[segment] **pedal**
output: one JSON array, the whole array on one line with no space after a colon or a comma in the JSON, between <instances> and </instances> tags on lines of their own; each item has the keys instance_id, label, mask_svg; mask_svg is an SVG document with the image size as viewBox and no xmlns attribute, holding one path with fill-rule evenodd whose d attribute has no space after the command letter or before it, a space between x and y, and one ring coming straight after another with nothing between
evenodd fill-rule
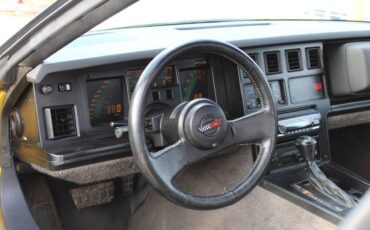
<instances>
[{"instance_id":1,"label":"pedal","mask_svg":"<svg viewBox=\"0 0 370 230\"><path fill-rule=\"evenodd\" d=\"M110 203L113 200L114 196L114 192L115 190L113 181L107 181L109 182L104 182L77 188L70 189L70 193L77 209L81 209L94 206Z\"/></svg>"},{"instance_id":2,"label":"pedal","mask_svg":"<svg viewBox=\"0 0 370 230\"><path fill-rule=\"evenodd\" d=\"M122 195L132 195L134 191L134 175L127 175L129 176L122 177Z\"/></svg>"}]
</instances>

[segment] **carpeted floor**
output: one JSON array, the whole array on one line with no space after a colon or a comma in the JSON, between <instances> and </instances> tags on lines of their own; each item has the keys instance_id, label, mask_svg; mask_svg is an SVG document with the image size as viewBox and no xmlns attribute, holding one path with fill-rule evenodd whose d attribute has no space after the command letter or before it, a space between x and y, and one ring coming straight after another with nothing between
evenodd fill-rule
<instances>
[{"instance_id":1,"label":"carpeted floor","mask_svg":"<svg viewBox=\"0 0 370 230\"><path fill-rule=\"evenodd\" d=\"M57 209L62 223L63 229L68 230L94 230L107 229L111 230L118 229L122 230L126 229L130 213L130 197L120 196L116 196L112 202L108 204L100 205L77 210L69 193L70 188L74 187L73 184L56 179L50 178L49 182L54 198Z\"/></svg>"},{"instance_id":2,"label":"carpeted floor","mask_svg":"<svg viewBox=\"0 0 370 230\"><path fill-rule=\"evenodd\" d=\"M257 230L261 229L266 230L270 229L283 230L291 229L298 230L325 230L336 229L333 224L313 214L278 196L258 186L252 192L239 202L231 206L222 209L210 211L201 211L185 209L170 202L165 199L156 192L152 192L143 206L131 217L129 230L191 230L223 230L227 229L232 230L246 230L250 229Z\"/></svg>"},{"instance_id":3,"label":"carpeted floor","mask_svg":"<svg viewBox=\"0 0 370 230\"><path fill-rule=\"evenodd\" d=\"M335 229L335 226L331 223L270 192L258 186L243 199L235 204L226 208L210 211L201 211L185 209L168 201L156 192L152 191L145 202L130 218L129 229L134 230L205 230L223 230L227 229L234 230L246 230L251 229L256 230L261 229L266 230L270 229L319 230L326 230ZM249 172L252 164L252 160L250 148L246 147L232 154L226 154L203 163L194 167L182 175L178 182L178 187L180 187L185 191L194 194L214 194L219 192L234 185Z\"/></svg>"}]
</instances>

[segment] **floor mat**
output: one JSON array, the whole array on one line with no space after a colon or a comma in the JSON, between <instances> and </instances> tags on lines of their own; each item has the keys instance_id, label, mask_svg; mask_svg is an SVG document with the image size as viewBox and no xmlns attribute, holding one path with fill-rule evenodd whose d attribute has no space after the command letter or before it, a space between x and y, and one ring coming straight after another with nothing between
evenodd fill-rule
<instances>
[{"instance_id":1,"label":"floor mat","mask_svg":"<svg viewBox=\"0 0 370 230\"><path fill-rule=\"evenodd\" d=\"M75 206L68 190L74 186L73 184L51 178L49 181L61 221L64 229L73 230L91 230L106 229L113 230L118 229L122 230L127 228L128 220L130 213L130 208L129 197L117 195L111 203L77 210Z\"/></svg>"}]
</instances>

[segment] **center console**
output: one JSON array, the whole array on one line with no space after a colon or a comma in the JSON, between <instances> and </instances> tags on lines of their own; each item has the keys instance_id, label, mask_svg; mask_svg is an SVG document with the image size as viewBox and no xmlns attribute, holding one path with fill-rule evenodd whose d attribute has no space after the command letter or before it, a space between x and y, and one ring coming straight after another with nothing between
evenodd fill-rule
<instances>
[{"instance_id":1,"label":"center console","mask_svg":"<svg viewBox=\"0 0 370 230\"><path fill-rule=\"evenodd\" d=\"M351 209L339 205L321 191L312 187L308 179L308 165L305 155L297 148L296 141L300 136L306 136L314 138L317 144L317 148L313 153L312 160L323 174L353 199L358 200L368 187L367 181L360 180L338 165L332 163L330 156L330 148L327 124L327 116L331 109L323 67L323 45L319 43L310 44L292 45L274 47L265 47L245 50L251 57L265 72L275 99L278 113L278 135L276 148L273 154L269 170L267 174L262 181L261 185L281 196L337 224ZM261 103L258 99L258 91L250 80L248 75L240 69L245 112L252 113L260 109Z\"/></svg>"},{"instance_id":2,"label":"center console","mask_svg":"<svg viewBox=\"0 0 370 230\"><path fill-rule=\"evenodd\" d=\"M273 154L270 171L274 171L299 165L304 161L304 157L299 154L294 144L296 138L302 135L309 135L314 137L318 140L320 147L315 156L317 160L327 160L329 155L327 146L325 141L326 135L325 116L329 108L329 102L326 92L326 87L323 75L322 43L309 43L307 44L300 44L271 47L264 47L245 50L250 56L261 68L265 73L271 89L278 111L278 138L276 151ZM240 69L241 88L244 104L245 113L252 113L258 110L261 106L261 101L259 101L258 92L248 74Z\"/></svg>"},{"instance_id":3,"label":"center console","mask_svg":"<svg viewBox=\"0 0 370 230\"><path fill-rule=\"evenodd\" d=\"M302 135L309 135L318 138L320 128L321 118L320 114L317 110L311 109L282 114L279 118L278 125L278 147L274 153L272 159L271 165L271 169L276 169L284 167L298 164L304 162L304 156L301 155L295 145L295 139ZM320 161L320 151L315 152L315 159Z\"/></svg>"},{"instance_id":4,"label":"center console","mask_svg":"<svg viewBox=\"0 0 370 230\"><path fill-rule=\"evenodd\" d=\"M317 141L317 146L310 159L324 177L323 181L329 181L339 188L343 193L355 202L355 205L367 190L370 185L367 181L345 168L327 159L326 146L330 143L322 136L327 134L327 129L325 128L326 119L318 109L306 109L293 112L284 113L279 116L279 134L277 146L273 155L269 173L264 179L261 184L266 188L303 207L321 216L334 223L338 223L347 215L351 208L327 195L325 191L312 185L309 178L309 172L307 156L302 153L297 146L297 138L304 136L312 137ZM347 146L346 141L342 139L343 143L336 146ZM334 149L337 153L341 151L336 147ZM349 152L348 147L342 150ZM319 182L325 185L326 182Z\"/></svg>"}]
</instances>

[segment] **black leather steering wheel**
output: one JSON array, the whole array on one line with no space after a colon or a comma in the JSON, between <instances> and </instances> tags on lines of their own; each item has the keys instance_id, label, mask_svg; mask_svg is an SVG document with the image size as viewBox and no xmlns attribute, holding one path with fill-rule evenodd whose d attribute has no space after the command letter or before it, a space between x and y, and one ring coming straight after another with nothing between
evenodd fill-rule
<instances>
[{"instance_id":1,"label":"black leather steering wheel","mask_svg":"<svg viewBox=\"0 0 370 230\"><path fill-rule=\"evenodd\" d=\"M264 74L248 55L238 48L228 43L212 40L196 40L170 48L164 50L153 59L143 72L133 92L129 114L129 135L131 147L135 160L141 171L155 189L166 198L184 207L196 209L213 209L223 207L235 203L251 191L262 176L270 161L275 145L277 130L277 118L275 104L267 81ZM261 109L257 112L232 120L227 120L222 109L214 102L208 99L196 99L186 103L182 103L171 111L170 115L162 118L161 132L169 132L178 139L176 142L157 152L150 152L147 146L144 128L145 105L147 96L156 77L175 59L186 53L192 52L214 54L222 56L236 63L244 70L249 73L252 82L255 86L262 104ZM194 163L214 155L221 150L231 146L245 144L258 144L260 151L249 175L231 190L215 196L197 196L180 191L174 184L174 178L184 169Z\"/></svg>"}]
</instances>

